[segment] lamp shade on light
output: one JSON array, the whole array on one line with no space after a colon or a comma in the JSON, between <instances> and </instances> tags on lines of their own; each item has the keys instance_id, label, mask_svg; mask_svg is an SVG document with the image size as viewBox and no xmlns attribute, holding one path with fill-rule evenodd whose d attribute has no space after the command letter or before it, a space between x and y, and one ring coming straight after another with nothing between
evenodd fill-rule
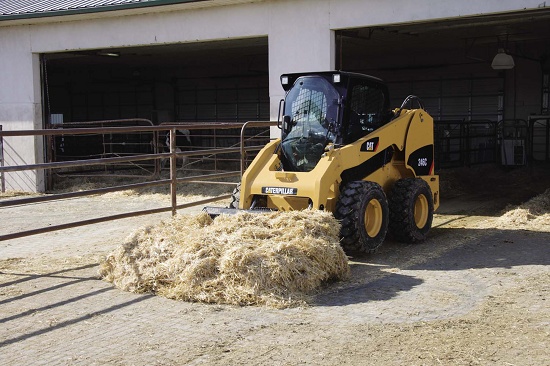
<instances>
[{"instance_id":1,"label":"lamp shade on light","mask_svg":"<svg viewBox=\"0 0 550 366\"><path fill-rule=\"evenodd\" d=\"M511 69L515 66L515 63L513 57L505 52L503 49L499 49L492 62L491 67L496 70L500 70Z\"/></svg>"}]
</instances>

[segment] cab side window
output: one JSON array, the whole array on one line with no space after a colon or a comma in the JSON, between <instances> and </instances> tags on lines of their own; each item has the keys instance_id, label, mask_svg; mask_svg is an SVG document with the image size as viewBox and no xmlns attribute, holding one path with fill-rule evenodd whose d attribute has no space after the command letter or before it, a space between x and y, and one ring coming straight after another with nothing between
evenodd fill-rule
<instances>
[{"instance_id":1,"label":"cab side window","mask_svg":"<svg viewBox=\"0 0 550 366\"><path fill-rule=\"evenodd\" d=\"M352 87L350 103L350 111L347 140L350 142L354 141L366 135L381 126L384 122L384 93L379 89L372 85L358 84Z\"/></svg>"}]
</instances>

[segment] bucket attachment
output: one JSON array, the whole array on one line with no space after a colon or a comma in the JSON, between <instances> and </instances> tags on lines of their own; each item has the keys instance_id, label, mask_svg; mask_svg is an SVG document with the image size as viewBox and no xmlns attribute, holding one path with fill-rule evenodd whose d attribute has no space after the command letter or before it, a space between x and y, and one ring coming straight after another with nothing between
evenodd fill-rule
<instances>
[{"instance_id":1,"label":"bucket attachment","mask_svg":"<svg viewBox=\"0 0 550 366\"><path fill-rule=\"evenodd\" d=\"M229 215L233 215L241 212L258 213L264 213L276 211L268 208L252 209L244 210L233 208L217 207L207 206L203 208L203 212L205 212L213 219L222 214Z\"/></svg>"}]
</instances>

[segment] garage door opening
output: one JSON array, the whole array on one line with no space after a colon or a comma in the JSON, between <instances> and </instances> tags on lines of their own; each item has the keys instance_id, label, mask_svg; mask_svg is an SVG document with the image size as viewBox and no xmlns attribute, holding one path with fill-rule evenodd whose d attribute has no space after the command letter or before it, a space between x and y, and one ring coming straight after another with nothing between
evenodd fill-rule
<instances>
[{"instance_id":1,"label":"garage door opening","mask_svg":"<svg viewBox=\"0 0 550 366\"><path fill-rule=\"evenodd\" d=\"M398 108L406 96L411 94L419 96L436 122L436 151L440 168L492 163L508 166L522 166L529 163L550 162L548 105L549 101L550 47L550 11L543 9L537 11L465 18L424 23L383 25L373 27L341 30L337 32L337 68L369 74L383 78L388 84L392 98L391 105ZM505 51L515 63L512 67L495 69L491 66L497 53Z\"/></svg>"},{"instance_id":2,"label":"garage door opening","mask_svg":"<svg viewBox=\"0 0 550 366\"><path fill-rule=\"evenodd\" d=\"M45 128L92 126L89 121L110 121L100 126L115 126L133 124L150 124L136 119L145 119L155 125L167 123L242 122L253 120L269 120L268 62L267 37L245 39L109 49L104 49L48 54L42 55L42 69ZM82 159L153 152L152 135L136 133L118 137L102 136L68 136L56 139L47 153L50 161ZM181 140L196 147L222 147L234 145L239 140L233 137L219 138L214 142L208 130L193 131L191 138L184 136ZM235 131L221 132L235 137ZM117 120L132 120L118 124ZM159 143L164 143L165 139L161 135Z\"/></svg>"}]
</instances>

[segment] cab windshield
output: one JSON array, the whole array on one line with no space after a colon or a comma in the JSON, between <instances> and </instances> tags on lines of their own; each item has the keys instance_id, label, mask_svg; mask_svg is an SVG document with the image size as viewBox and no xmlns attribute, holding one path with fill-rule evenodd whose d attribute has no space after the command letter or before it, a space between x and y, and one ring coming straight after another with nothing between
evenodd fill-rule
<instances>
[{"instance_id":1,"label":"cab windshield","mask_svg":"<svg viewBox=\"0 0 550 366\"><path fill-rule=\"evenodd\" d=\"M285 102L284 115L291 117L287 129L283 130L282 149L285 159L284 169L292 171L310 171L315 167L324 151L326 145L330 142L334 142L335 137L333 133L337 119L339 94L327 80L318 76L306 76L298 79L287 95Z\"/></svg>"}]
</instances>

